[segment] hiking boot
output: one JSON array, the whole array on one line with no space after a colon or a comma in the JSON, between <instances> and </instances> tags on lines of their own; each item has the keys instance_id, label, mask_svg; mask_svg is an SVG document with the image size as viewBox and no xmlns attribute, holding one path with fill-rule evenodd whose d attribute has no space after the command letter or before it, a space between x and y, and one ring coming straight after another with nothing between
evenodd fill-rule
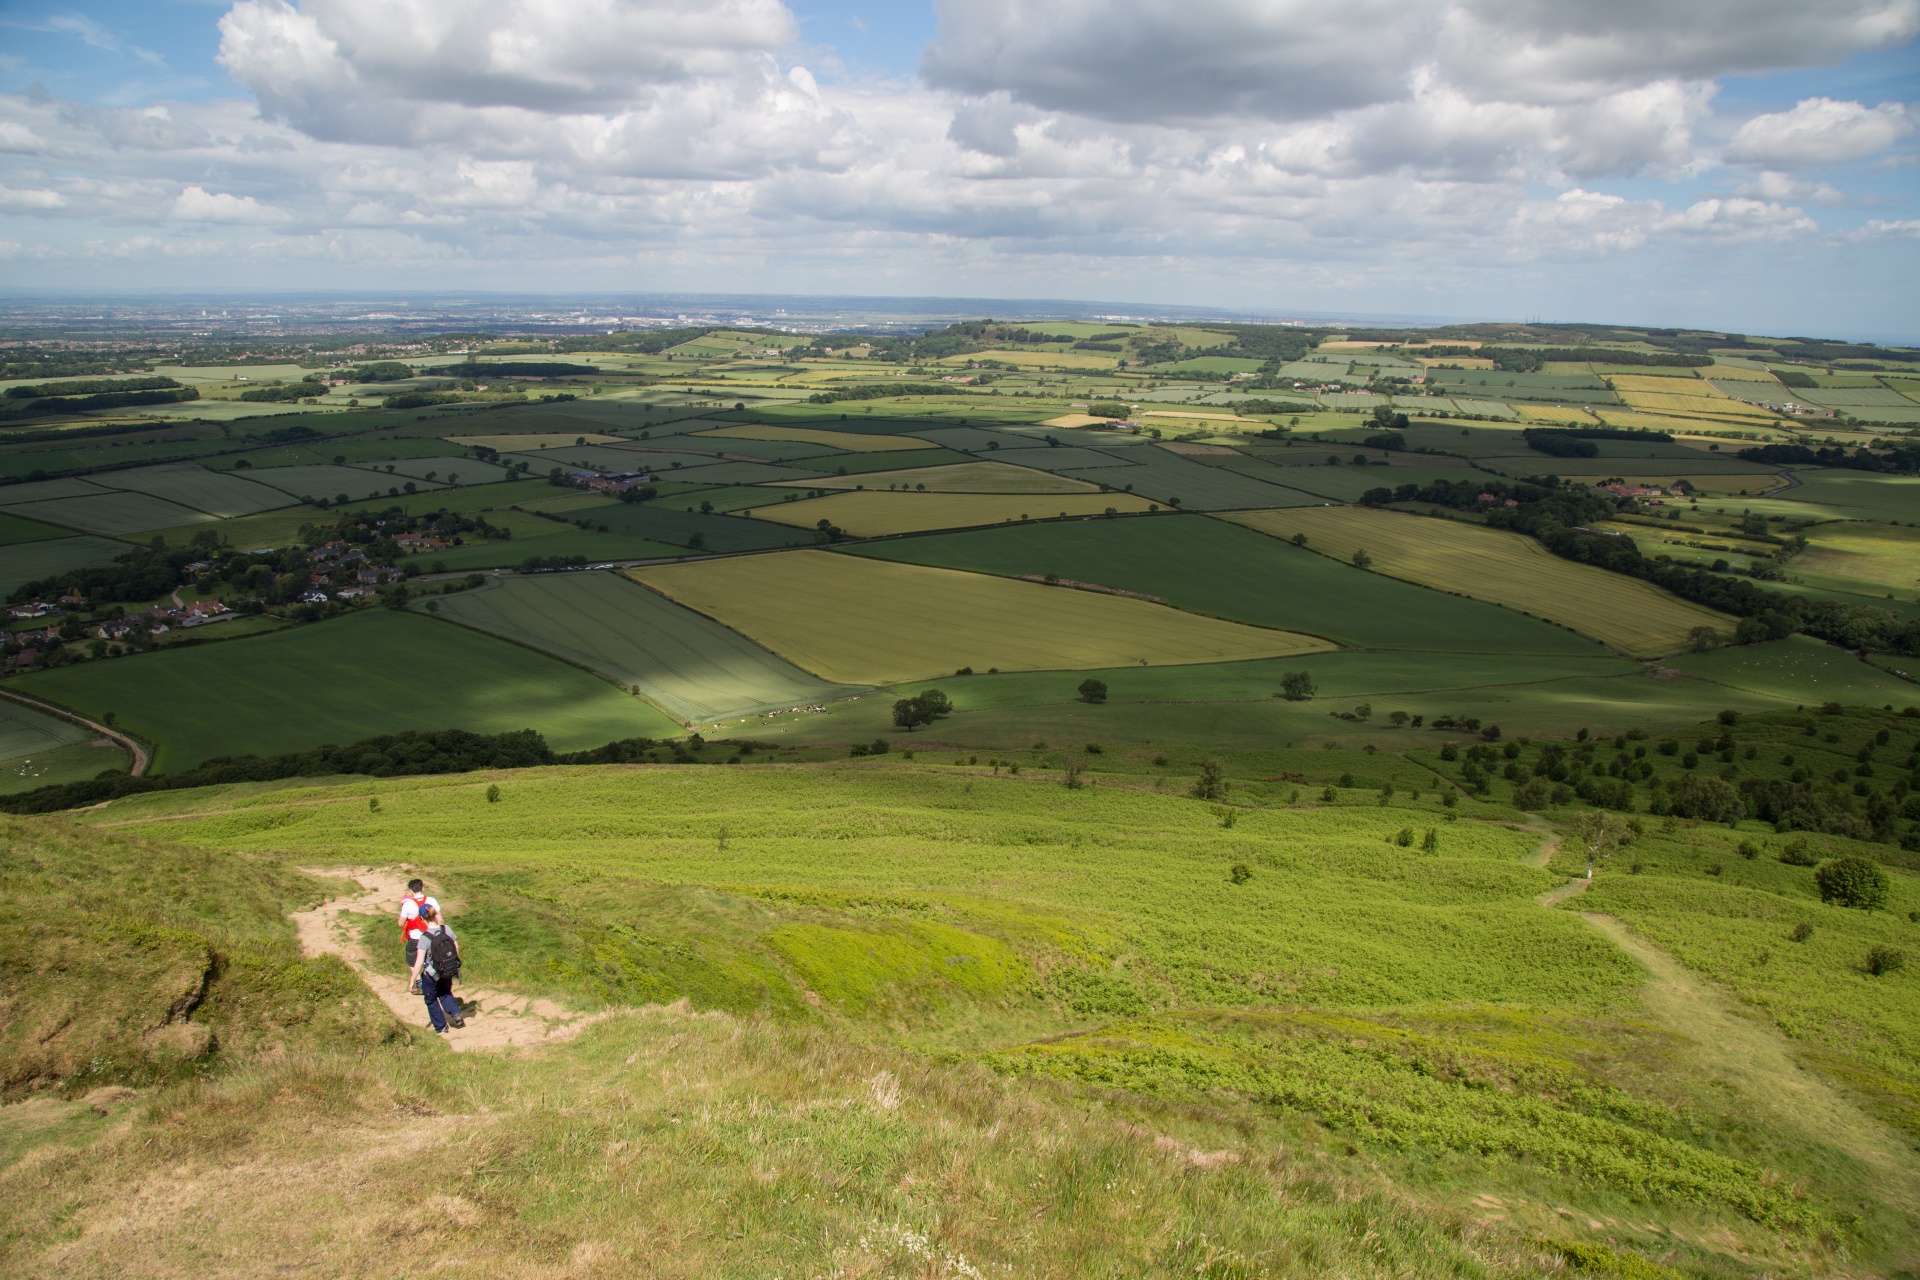
<instances>
[{"instance_id":1,"label":"hiking boot","mask_svg":"<svg viewBox=\"0 0 1920 1280\"><path fill-rule=\"evenodd\" d=\"M456 1028L464 1029L466 1024L463 1017L455 1017L450 1020L451 1026Z\"/></svg>"}]
</instances>

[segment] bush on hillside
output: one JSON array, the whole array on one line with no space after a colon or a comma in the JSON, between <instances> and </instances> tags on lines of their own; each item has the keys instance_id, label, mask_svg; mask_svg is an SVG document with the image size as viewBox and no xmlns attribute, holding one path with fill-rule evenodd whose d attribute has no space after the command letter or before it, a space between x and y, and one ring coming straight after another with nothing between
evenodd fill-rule
<instances>
[{"instance_id":1,"label":"bush on hillside","mask_svg":"<svg viewBox=\"0 0 1920 1280\"><path fill-rule=\"evenodd\" d=\"M1847 856L1824 862L1815 872L1815 883L1822 901L1856 909L1871 911L1884 906L1890 889L1888 877L1878 865L1863 858Z\"/></svg>"}]
</instances>

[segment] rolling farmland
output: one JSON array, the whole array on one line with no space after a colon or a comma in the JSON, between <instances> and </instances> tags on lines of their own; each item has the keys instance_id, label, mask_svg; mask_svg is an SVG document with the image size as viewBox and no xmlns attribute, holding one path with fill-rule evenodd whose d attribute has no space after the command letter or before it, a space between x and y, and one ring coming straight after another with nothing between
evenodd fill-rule
<instances>
[{"instance_id":1,"label":"rolling farmland","mask_svg":"<svg viewBox=\"0 0 1920 1280\"><path fill-rule=\"evenodd\" d=\"M1313 652L1329 646L1311 637L1210 619L1136 599L817 551L804 551L632 570L633 578L739 631L817 675L843 684L883 684L928 677L959 669L1079 669L1147 664L1215 662Z\"/></svg>"}]
</instances>

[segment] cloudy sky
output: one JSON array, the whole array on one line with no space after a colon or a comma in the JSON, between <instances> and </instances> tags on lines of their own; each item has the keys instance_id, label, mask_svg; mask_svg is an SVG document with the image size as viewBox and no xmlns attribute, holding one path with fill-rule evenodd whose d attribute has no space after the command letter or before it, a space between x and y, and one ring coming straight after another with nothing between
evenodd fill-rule
<instances>
[{"instance_id":1,"label":"cloudy sky","mask_svg":"<svg viewBox=\"0 0 1920 1280\"><path fill-rule=\"evenodd\" d=\"M1920 0L860 0L0 0L0 290L357 289L808 292L1077 298L1263 309L1702 324L1752 331L1920 339Z\"/></svg>"}]
</instances>

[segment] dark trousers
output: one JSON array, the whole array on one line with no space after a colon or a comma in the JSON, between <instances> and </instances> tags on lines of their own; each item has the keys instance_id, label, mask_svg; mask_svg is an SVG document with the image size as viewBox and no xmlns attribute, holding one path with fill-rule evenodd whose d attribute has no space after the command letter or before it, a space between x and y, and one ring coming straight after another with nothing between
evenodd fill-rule
<instances>
[{"instance_id":1,"label":"dark trousers","mask_svg":"<svg viewBox=\"0 0 1920 1280\"><path fill-rule=\"evenodd\" d=\"M409 933L404 939L406 966L410 972L416 959L419 943L417 934Z\"/></svg>"},{"instance_id":2,"label":"dark trousers","mask_svg":"<svg viewBox=\"0 0 1920 1280\"><path fill-rule=\"evenodd\" d=\"M433 1028L437 1031L445 1031L449 1019L461 1018L460 1006L453 992L453 977L438 978L423 969L421 976L422 993Z\"/></svg>"}]
</instances>

